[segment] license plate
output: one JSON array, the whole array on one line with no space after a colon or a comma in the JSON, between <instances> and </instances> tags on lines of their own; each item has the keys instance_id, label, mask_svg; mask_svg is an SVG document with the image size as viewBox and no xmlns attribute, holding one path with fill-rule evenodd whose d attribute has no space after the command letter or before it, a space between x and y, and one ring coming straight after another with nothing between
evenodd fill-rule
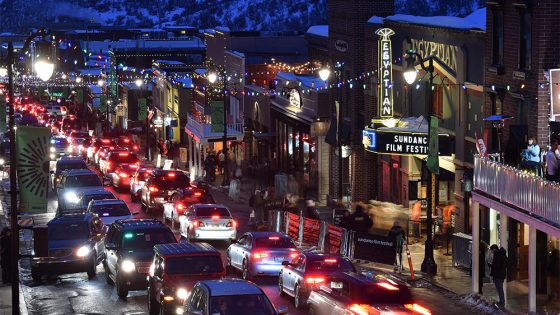
<instances>
[{"instance_id":1,"label":"license plate","mask_svg":"<svg viewBox=\"0 0 560 315\"><path fill-rule=\"evenodd\" d=\"M331 288L334 289L342 289L343 287L343 283L341 282L331 282L330 285Z\"/></svg>"},{"instance_id":2,"label":"license plate","mask_svg":"<svg viewBox=\"0 0 560 315\"><path fill-rule=\"evenodd\" d=\"M277 262L282 262L286 259L283 257L276 257L275 260Z\"/></svg>"},{"instance_id":3,"label":"license plate","mask_svg":"<svg viewBox=\"0 0 560 315\"><path fill-rule=\"evenodd\" d=\"M149 271L149 267L138 267L137 270L138 274L139 273L147 274Z\"/></svg>"}]
</instances>

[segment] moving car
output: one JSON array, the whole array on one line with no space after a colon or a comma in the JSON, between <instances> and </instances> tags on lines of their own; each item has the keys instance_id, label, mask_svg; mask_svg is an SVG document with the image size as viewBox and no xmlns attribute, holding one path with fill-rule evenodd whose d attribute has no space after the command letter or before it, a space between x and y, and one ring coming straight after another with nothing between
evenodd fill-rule
<instances>
[{"instance_id":1,"label":"moving car","mask_svg":"<svg viewBox=\"0 0 560 315\"><path fill-rule=\"evenodd\" d=\"M109 225L118 220L128 219L132 219L133 215L137 215L138 212L131 213L130 209L129 209L127 204L123 200L117 199L109 199L105 200L91 200L87 208L87 212L91 213L99 217L104 225Z\"/></svg>"},{"instance_id":2,"label":"moving car","mask_svg":"<svg viewBox=\"0 0 560 315\"><path fill-rule=\"evenodd\" d=\"M123 191L130 188L132 179L136 171L140 166L136 164L117 164L117 165L112 172L108 173L107 177L108 176L112 185L115 189L119 191Z\"/></svg>"},{"instance_id":3,"label":"moving car","mask_svg":"<svg viewBox=\"0 0 560 315\"><path fill-rule=\"evenodd\" d=\"M115 285L118 297L124 300L126 299L129 291L136 290L145 290L147 287L147 277L153 257L153 247L158 244L177 243L173 233L168 227L159 221L151 219L130 219L126 220L118 220L111 224L108 230L105 245L105 259L103 263L105 271L107 283Z\"/></svg>"},{"instance_id":4,"label":"moving car","mask_svg":"<svg viewBox=\"0 0 560 315\"><path fill-rule=\"evenodd\" d=\"M238 279L228 279L224 280L210 280L198 282L194 287L187 300L185 301L182 314L198 314L202 315L225 314L270 315L287 314L288 310L286 307L280 307L278 312L274 307L262 289L250 282Z\"/></svg>"},{"instance_id":5,"label":"moving car","mask_svg":"<svg viewBox=\"0 0 560 315\"><path fill-rule=\"evenodd\" d=\"M317 289L312 291L307 301L309 310L309 314L314 314L318 315L325 314L340 315L355 314L359 315L372 314L401 314L430 315L431 311L415 302L407 286L382 274L372 274L372 277L350 272L345 273L338 273L332 274L326 282Z\"/></svg>"},{"instance_id":6,"label":"moving car","mask_svg":"<svg viewBox=\"0 0 560 315\"><path fill-rule=\"evenodd\" d=\"M236 239L237 231L237 223L233 218L229 210L226 206L219 204L194 204L187 209L183 215L179 217L180 229L179 229L181 237L185 238L190 242L196 240L221 240L231 242Z\"/></svg>"},{"instance_id":7,"label":"moving car","mask_svg":"<svg viewBox=\"0 0 560 315\"><path fill-rule=\"evenodd\" d=\"M51 137L50 144L51 142L50 151L50 158L51 160L55 160L61 157L61 156L68 155L70 154L71 150L70 144L66 138L61 136L53 136L55 137Z\"/></svg>"},{"instance_id":8,"label":"moving car","mask_svg":"<svg viewBox=\"0 0 560 315\"><path fill-rule=\"evenodd\" d=\"M125 136L121 136L121 137L114 139L115 143L120 147L122 148L126 148L128 151L136 153L139 151L139 146L135 143L133 141L130 137Z\"/></svg>"},{"instance_id":9,"label":"moving car","mask_svg":"<svg viewBox=\"0 0 560 315\"><path fill-rule=\"evenodd\" d=\"M337 272L355 272L356 270L351 261L339 255L324 254L315 252L302 252L297 257L292 259L290 262L286 261L283 262L283 267L279 275L278 286L280 294L286 293L294 297L294 304L296 308L301 308L306 305L310 292L326 282L330 274Z\"/></svg>"},{"instance_id":10,"label":"moving car","mask_svg":"<svg viewBox=\"0 0 560 315\"><path fill-rule=\"evenodd\" d=\"M58 216L47 223L48 235L48 257L34 257L31 262L31 273L32 277L35 281L39 281L43 275L56 275L83 272L87 272L89 279L95 277L97 265L103 260L104 250L104 240L105 236L102 223L97 217L90 214L78 213Z\"/></svg>"},{"instance_id":11,"label":"moving car","mask_svg":"<svg viewBox=\"0 0 560 315\"><path fill-rule=\"evenodd\" d=\"M189 187L181 192L177 191L170 198L170 202L164 204L163 215L164 222L170 219L173 223L180 218L190 206L201 203L202 204L214 204L215 200L207 189L205 189L194 187Z\"/></svg>"},{"instance_id":12,"label":"moving car","mask_svg":"<svg viewBox=\"0 0 560 315\"><path fill-rule=\"evenodd\" d=\"M58 206L61 208L67 208L72 206L72 204L76 204L80 202L78 195L80 192L92 188L103 188L103 185L96 173L88 169L70 169L72 170L67 170L62 173L60 182L57 186L58 202Z\"/></svg>"},{"instance_id":13,"label":"moving car","mask_svg":"<svg viewBox=\"0 0 560 315\"><path fill-rule=\"evenodd\" d=\"M188 174L180 170L166 170L154 169L146 181L146 183L141 191L141 204L148 212L152 209L159 208L163 208L163 204L177 191L181 191L190 187L190 180Z\"/></svg>"},{"instance_id":14,"label":"moving car","mask_svg":"<svg viewBox=\"0 0 560 315\"><path fill-rule=\"evenodd\" d=\"M63 157L57 161L55 171L51 173L51 178L52 190L55 191L57 186L60 182L62 175L63 171L74 169L88 169L87 165L82 158L78 157Z\"/></svg>"},{"instance_id":15,"label":"moving car","mask_svg":"<svg viewBox=\"0 0 560 315\"><path fill-rule=\"evenodd\" d=\"M95 160L95 156L96 154L102 146L115 146L115 144L111 139L103 138L98 138L100 139L97 139L88 147L87 152L87 157L89 161L93 161Z\"/></svg>"},{"instance_id":16,"label":"moving car","mask_svg":"<svg viewBox=\"0 0 560 315\"><path fill-rule=\"evenodd\" d=\"M106 175L114 171L117 166L127 166L130 168L139 168L140 164L140 160L136 154L125 150L120 149L116 149L108 152L104 159L100 159L99 164L100 170L102 174Z\"/></svg>"},{"instance_id":17,"label":"moving car","mask_svg":"<svg viewBox=\"0 0 560 315\"><path fill-rule=\"evenodd\" d=\"M139 168L134 173L131 179L130 184L130 188L131 200L136 201L140 199L140 193L145 184L145 182L152 172L152 169L148 168Z\"/></svg>"},{"instance_id":18,"label":"moving car","mask_svg":"<svg viewBox=\"0 0 560 315\"><path fill-rule=\"evenodd\" d=\"M69 212L85 211L89 205L90 201L95 200L116 199L113 193L101 187L94 187L82 189L76 193L77 202L67 203L64 208L58 207L57 213L61 214Z\"/></svg>"},{"instance_id":19,"label":"moving car","mask_svg":"<svg viewBox=\"0 0 560 315\"><path fill-rule=\"evenodd\" d=\"M213 247L206 243L175 243L173 244L162 244L154 246L154 255L150 273L148 277L148 308L150 314L176 314L182 310L182 305L195 283L202 280L219 279L225 276L225 271L222 259L220 253Z\"/></svg>"},{"instance_id":20,"label":"moving car","mask_svg":"<svg viewBox=\"0 0 560 315\"><path fill-rule=\"evenodd\" d=\"M241 270L244 279L249 279L256 275L263 275L278 276L283 266L281 262L292 260L299 254L293 241L288 235L276 232L248 232L227 248L226 255L226 266L229 270L234 269Z\"/></svg>"}]
</instances>

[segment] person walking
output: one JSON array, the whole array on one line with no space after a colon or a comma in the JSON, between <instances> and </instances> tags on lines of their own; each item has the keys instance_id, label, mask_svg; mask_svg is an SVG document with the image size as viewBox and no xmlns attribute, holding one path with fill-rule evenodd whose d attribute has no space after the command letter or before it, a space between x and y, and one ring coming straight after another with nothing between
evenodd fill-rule
<instances>
[{"instance_id":1,"label":"person walking","mask_svg":"<svg viewBox=\"0 0 560 315\"><path fill-rule=\"evenodd\" d=\"M507 268L508 260L507 256L506 251L502 246L501 248L495 249L493 253L493 257L491 267L491 275L493 279L499 299L497 306L500 308L504 308L505 304L504 283L507 273Z\"/></svg>"},{"instance_id":2,"label":"person walking","mask_svg":"<svg viewBox=\"0 0 560 315\"><path fill-rule=\"evenodd\" d=\"M373 224L373 222L367 213L364 212L363 205L357 203L354 213L351 214L349 220L349 225L350 229L359 233L368 233L370 228Z\"/></svg>"},{"instance_id":3,"label":"person walking","mask_svg":"<svg viewBox=\"0 0 560 315\"><path fill-rule=\"evenodd\" d=\"M306 218L318 220L319 219L318 212L316 208L315 202L312 200L307 200L306 203L305 216Z\"/></svg>"},{"instance_id":4,"label":"person walking","mask_svg":"<svg viewBox=\"0 0 560 315\"><path fill-rule=\"evenodd\" d=\"M255 224L257 228L261 226L263 224L264 218L264 202L265 204L264 196L264 192L260 190L256 189L252 198L252 202L255 213Z\"/></svg>"},{"instance_id":5,"label":"person walking","mask_svg":"<svg viewBox=\"0 0 560 315\"><path fill-rule=\"evenodd\" d=\"M395 221L392 227L389 232L388 236L393 242L393 247L395 251L395 255L394 268L395 271L399 270L402 271L403 269L403 262L402 257L403 247L406 237L405 232L398 221Z\"/></svg>"},{"instance_id":6,"label":"person walking","mask_svg":"<svg viewBox=\"0 0 560 315\"><path fill-rule=\"evenodd\" d=\"M218 164L219 174L223 174L224 173L225 161L225 155L223 151L224 150L220 150L218 156Z\"/></svg>"},{"instance_id":7,"label":"person walking","mask_svg":"<svg viewBox=\"0 0 560 315\"><path fill-rule=\"evenodd\" d=\"M559 182L559 162L558 158L555 153L558 148L558 140L552 140L550 149L547 152L545 158L546 167L546 171L545 178L550 181Z\"/></svg>"},{"instance_id":8,"label":"person walking","mask_svg":"<svg viewBox=\"0 0 560 315\"><path fill-rule=\"evenodd\" d=\"M0 234L0 265L2 273L2 280L3 284L7 284L11 283L11 231L9 227L4 227Z\"/></svg>"}]
</instances>

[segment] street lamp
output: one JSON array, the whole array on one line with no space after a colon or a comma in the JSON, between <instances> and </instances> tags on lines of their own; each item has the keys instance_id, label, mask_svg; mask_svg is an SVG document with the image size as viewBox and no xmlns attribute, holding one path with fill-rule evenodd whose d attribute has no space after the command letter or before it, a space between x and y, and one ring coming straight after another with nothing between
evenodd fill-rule
<instances>
[{"instance_id":1,"label":"street lamp","mask_svg":"<svg viewBox=\"0 0 560 315\"><path fill-rule=\"evenodd\" d=\"M143 80L141 79L137 79L135 80L135 84L137 87L141 87L143 84Z\"/></svg>"},{"instance_id":2,"label":"street lamp","mask_svg":"<svg viewBox=\"0 0 560 315\"><path fill-rule=\"evenodd\" d=\"M425 254L424 259L421 265L421 271L434 276L437 272L437 264L435 263L433 251L434 251L433 236L433 220L432 216L437 206L437 174L434 173L427 169L430 180L427 189L427 218L426 222L427 226L427 238L425 244ZM403 74L405 81L409 84L415 83L417 72L415 65L417 60L423 70L429 73L429 85L427 93L428 97L426 107L426 111L429 121L432 115L432 93L431 88L433 85L434 74L433 59L430 57L424 59L414 50L407 50L405 60L406 65ZM428 66L424 65L425 61L428 61Z\"/></svg>"},{"instance_id":3,"label":"street lamp","mask_svg":"<svg viewBox=\"0 0 560 315\"><path fill-rule=\"evenodd\" d=\"M81 83L82 82L82 78L80 77L76 77L75 81L77 82L75 83Z\"/></svg>"},{"instance_id":4,"label":"street lamp","mask_svg":"<svg viewBox=\"0 0 560 315\"><path fill-rule=\"evenodd\" d=\"M48 81L52 75L54 70L54 64L51 62L47 60L39 60L35 62L34 67L36 74L42 81Z\"/></svg>"},{"instance_id":5,"label":"street lamp","mask_svg":"<svg viewBox=\"0 0 560 315\"><path fill-rule=\"evenodd\" d=\"M222 143L223 148L222 151L224 155L224 166L223 164L224 175L223 179L222 186L226 186L229 185L228 157L227 146L227 110L226 103L227 99L226 92L226 78L225 73L221 72L220 74L222 78L223 82L222 93L223 91L223 145ZM216 83L218 79L218 74L215 72L211 72L206 76L210 84Z\"/></svg>"}]
</instances>

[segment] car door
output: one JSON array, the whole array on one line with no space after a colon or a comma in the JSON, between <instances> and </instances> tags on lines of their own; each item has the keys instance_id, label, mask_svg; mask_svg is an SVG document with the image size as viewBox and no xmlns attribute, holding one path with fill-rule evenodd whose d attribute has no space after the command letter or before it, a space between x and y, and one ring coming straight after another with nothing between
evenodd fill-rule
<instances>
[{"instance_id":1,"label":"car door","mask_svg":"<svg viewBox=\"0 0 560 315\"><path fill-rule=\"evenodd\" d=\"M292 292L291 286L292 287L291 283L293 280L293 275L295 272L295 265L296 267L301 259L302 259L303 255L302 253L295 258L290 261L290 265L288 265L284 266L282 272L281 271L282 283L283 287L287 290L291 292Z\"/></svg>"},{"instance_id":2,"label":"car door","mask_svg":"<svg viewBox=\"0 0 560 315\"><path fill-rule=\"evenodd\" d=\"M109 270L112 275L116 275L118 258L117 255L118 249L120 246L121 235L120 231L111 226L108 233L106 244L108 244L116 247L114 248L107 249L107 245L106 246L106 264Z\"/></svg>"},{"instance_id":3,"label":"car door","mask_svg":"<svg viewBox=\"0 0 560 315\"><path fill-rule=\"evenodd\" d=\"M148 285L152 286L149 288L151 291L155 300L158 301L162 301L163 297L160 296L160 294L163 290L163 282L164 266L162 257L155 253L153 261L154 267L154 273L151 283Z\"/></svg>"},{"instance_id":4,"label":"car door","mask_svg":"<svg viewBox=\"0 0 560 315\"><path fill-rule=\"evenodd\" d=\"M101 261L104 254L105 247L104 244L104 239L105 235L103 229L103 222L96 216L90 221L91 241L92 239L94 249L97 256L97 262Z\"/></svg>"},{"instance_id":5,"label":"car door","mask_svg":"<svg viewBox=\"0 0 560 315\"><path fill-rule=\"evenodd\" d=\"M202 296L202 290L200 286L196 286L193 290L187 301L185 303L185 314L190 315L194 313L194 312L198 310L197 308L200 304L201 294Z\"/></svg>"},{"instance_id":6,"label":"car door","mask_svg":"<svg viewBox=\"0 0 560 315\"><path fill-rule=\"evenodd\" d=\"M232 262L233 265L238 268L241 268L242 260L242 254L243 252L242 248L247 245L246 244L248 241L249 236L250 235L246 234L239 239L237 243L233 244L231 249L230 251L230 255Z\"/></svg>"},{"instance_id":7,"label":"car door","mask_svg":"<svg viewBox=\"0 0 560 315\"><path fill-rule=\"evenodd\" d=\"M185 211L183 216L181 220L180 218L180 227L181 231L180 231L183 235L187 235L188 230L190 226L190 222L191 222L194 210L192 206Z\"/></svg>"},{"instance_id":8,"label":"car door","mask_svg":"<svg viewBox=\"0 0 560 315\"><path fill-rule=\"evenodd\" d=\"M296 263L289 272L288 275L289 280L288 278L287 289L292 293L296 292L295 291L295 287L298 283L299 279L301 279L303 274L303 272L305 269L305 265L306 259L305 255L299 255L299 256Z\"/></svg>"}]
</instances>

